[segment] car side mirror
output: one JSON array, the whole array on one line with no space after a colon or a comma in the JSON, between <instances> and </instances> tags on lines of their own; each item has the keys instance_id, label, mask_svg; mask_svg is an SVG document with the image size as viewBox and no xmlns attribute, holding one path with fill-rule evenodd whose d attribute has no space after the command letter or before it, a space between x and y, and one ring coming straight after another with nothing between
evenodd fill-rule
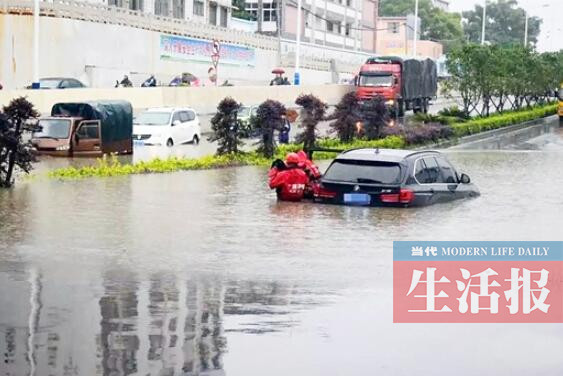
<instances>
[{"instance_id":1,"label":"car side mirror","mask_svg":"<svg viewBox=\"0 0 563 376\"><path fill-rule=\"evenodd\" d=\"M470 182L471 181L469 176L463 173L462 173L460 178L460 182L463 184L469 184Z\"/></svg>"},{"instance_id":2,"label":"car side mirror","mask_svg":"<svg viewBox=\"0 0 563 376\"><path fill-rule=\"evenodd\" d=\"M394 77L394 85L398 85L399 81L397 77Z\"/></svg>"},{"instance_id":3,"label":"car side mirror","mask_svg":"<svg viewBox=\"0 0 563 376\"><path fill-rule=\"evenodd\" d=\"M172 122L172 126L177 126L181 124L182 123L178 120L175 120Z\"/></svg>"},{"instance_id":4,"label":"car side mirror","mask_svg":"<svg viewBox=\"0 0 563 376\"><path fill-rule=\"evenodd\" d=\"M76 131L74 134L74 140L75 144L79 144L80 137Z\"/></svg>"}]
</instances>

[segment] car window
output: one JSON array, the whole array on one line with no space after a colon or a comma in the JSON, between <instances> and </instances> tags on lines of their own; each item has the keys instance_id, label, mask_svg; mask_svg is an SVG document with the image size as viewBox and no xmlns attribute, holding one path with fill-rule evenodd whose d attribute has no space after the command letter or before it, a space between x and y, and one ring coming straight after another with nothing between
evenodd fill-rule
<instances>
[{"instance_id":1,"label":"car window","mask_svg":"<svg viewBox=\"0 0 563 376\"><path fill-rule=\"evenodd\" d=\"M179 113L179 115L181 122L185 122L189 121L189 117L187 112L185 111L183 111Z\"/></svg>"},{"instance_id":2,"label":"car window","mask_svg":"<svg viewBox=\"0 0 563 376\"><path fill-rule=\"evenodd\" d=\"M66 88L79 88L84 86L77 80L73 79L65 81L67 84Z\"/></svg>"},{"instance_id":3,"label":"car window","mask_svg":"<svg viewBox=\"0 0 563 376\"><path fill-rule=\"evenodd\" d=\"M69 82L68 80L64 80L60 82L59 88L69 88L70 86Z\"/></svg>"},{"instance_id":4,"label":"car window","mask_svg":"<svg viewBox=\"0 0 563 376\"><path fill-rule=\"evenodd\" d=\"M97 123L82 123L82 124L76 133L79 137L81 139L98 139L99 137L99 128Z\"/></svg>"},{"instance_id":5,"label":"car window","mask_svg":"<svg viewBox=\"0 0 563 376\"><path fill-rule=\"evenodd\" d=\"M428 174L425 163L424 163L423 159L419 159L416 161L415 168L415 178L419 183L423 184L428 183Z\"/></svg>"},{"instance_id":6,"label":"car window","mask_svg":"<svg viewBox=\"0 0 563 376\"><path fill-rule=\"evenodd\" d=\"M196 120L195 119L196 116L194 111L188 110L187 113L189 122L190 121Z\"/></svg>"},{"instance_id":7,"label":"car window","mask_svg":"<svg viewBox=\"0 0 563 376\"><path fill-rule=\"evenodd\" d=\"M175 112L173 116L172 121L173 122L177 120L181 121L180 116L180 112Z\"/></svg>"},{"instance_id":8,"label":"car window","mask_svg":"<svg viewBox=\"0 0 563 376\"><path fill-rule=\"evenodd\" d=\"M401 176L401 170L399 165L395 163L354 160L335 160L329 167L324 176L326 180L341 181L354 183L377 184L396 184L400 182Z\"/></svg>"},{"instance_id":9,"label":"car window","mask_svg":"<svg viewBox=\"0 0 563 376\"><path fill-rule=\"evenodd\" d=\"M441 183L442 181L439 167L434 157L426 157L422 159L424 161L425 167L424 177L424 181L419 181L420 183L425 184Z\"/></svg>"},{"instance_id":10,"label":"car window","mask_svg":"<svg viewBox=\"0 0 563 376\"><path fill-rule=\"evenodd\" d=\"M438 165L439 165L442 177L442 181L445 183L457 183L458 181L457 176L455 170L448 161L447 161L443 158L437 158Z\"/></svg>"}]
</instances>

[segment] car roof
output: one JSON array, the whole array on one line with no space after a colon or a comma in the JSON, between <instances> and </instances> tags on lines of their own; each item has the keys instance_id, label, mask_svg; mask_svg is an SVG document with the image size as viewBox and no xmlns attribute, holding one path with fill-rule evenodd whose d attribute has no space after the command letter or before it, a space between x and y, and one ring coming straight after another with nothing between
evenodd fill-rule
<instances>
[{"instance_id":1,"label":"car roof","mask_svg":"<svg viewBox=\"0 0 563 376\"><path fill-rule=\"evenodd\" d=\"M437 151L428 150L422 151L418 151L398 149L387 149L365 148L360 148L358 149L354 149L348 150L340 154L335 158L338 160L356 160L371 161L394 162L400 162L412 156L432 153L435 154L441 154Z\"/></svg>"},{"instance_id":2,"label":"car roof","mask_svg":"<svg viewBox=\"0 0 563 376\"><path fill-rule=\"evenodd\" d=\"M195 112L197 112L193 109L188 107L155 107L153 108L149 108L144 111L145 112L166 112L183 111L189 110Z\"/></svg>"},{"instance_id":3,"label":"car roof","mask_svg":"<svg viewBox=\"0 0 563 376\"><path fill-rule=\"evenodd\" d=\"M71 77L44 77L39 79L41 80L39 81L46 80L60 80L58 81L66 80L70 80L70 79L74 80L79 81L78 79Z\"/></svg>"}]
</instances>

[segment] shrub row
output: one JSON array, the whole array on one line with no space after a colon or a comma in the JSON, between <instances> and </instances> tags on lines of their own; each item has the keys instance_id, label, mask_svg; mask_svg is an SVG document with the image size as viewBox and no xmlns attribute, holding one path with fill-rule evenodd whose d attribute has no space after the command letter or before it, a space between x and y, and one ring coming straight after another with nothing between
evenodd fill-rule
<instances>
[{"instance_id":1,"label":"shrub row","mask_svg":"<svg viewBox=\"0 0 563 376\"><path fill-rule=\"evenodd\" d=\"M414 145L418 145L447 138L453 136L460 136L498 128L555 114L557 105L548 105L529 110L516 112L476 119L454 124L450 127L439 123L433 123L411 127L402 132L396 128L388 129L385 137L378 140L366 140L358 139L348 143L344 143L336 139L321 139L316 143L319 147L328 149L343 150L357 148L382 148L399 149ZM116 157L100 158L95 165L82 167L69 167L52 170L48 174L51 178L66 179L76 179L90 177L103 177L150 173L162 173L185 170L198 170L250 165L259 166L269 166L271 159L264 157L255 151L241 153L218 155L211 155L198 158L184 158L172 157L165 159L156 158L152 160L138 162L133 164L121 163ZM298 151L304 147L300 144L279 145L274 158L283 159L287 153ZM314 156L315 160L329 159L334 157L334 153L328 152L316 152Z\"/></svg>"},{"instance_id":2,"label":"shrub row","mask_svg":"<svg viewBox=\"0 0 563 376\"><path fill-rule=\"evenodd\" d=\"M527 110L516 111L493 115L486 117L470 120L466 122L452 124L453 131L455 136L459 137L508 126L521 123L555 114L557 111L557 104L550 104L548 105L535 107Z\"/></svg>"}]
</instances>

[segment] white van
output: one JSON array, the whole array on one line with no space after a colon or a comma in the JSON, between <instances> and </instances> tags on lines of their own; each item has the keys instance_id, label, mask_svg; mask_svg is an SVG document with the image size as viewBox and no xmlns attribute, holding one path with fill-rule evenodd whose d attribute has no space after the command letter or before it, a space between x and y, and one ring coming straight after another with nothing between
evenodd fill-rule
<instances>
[{"instance_id":1,"label":"white van","mask_svg":"<svg viewBox=\"0 0 563 376\"><path fill-rule=\"evenodd\" d=\"M172 146L191 142L195 144L199 143L201 136L200 122L195 110L188 108L151 108L137 115L133 121L133 141L135 144L160 145Z\"/></svg>"}]
</instances>

